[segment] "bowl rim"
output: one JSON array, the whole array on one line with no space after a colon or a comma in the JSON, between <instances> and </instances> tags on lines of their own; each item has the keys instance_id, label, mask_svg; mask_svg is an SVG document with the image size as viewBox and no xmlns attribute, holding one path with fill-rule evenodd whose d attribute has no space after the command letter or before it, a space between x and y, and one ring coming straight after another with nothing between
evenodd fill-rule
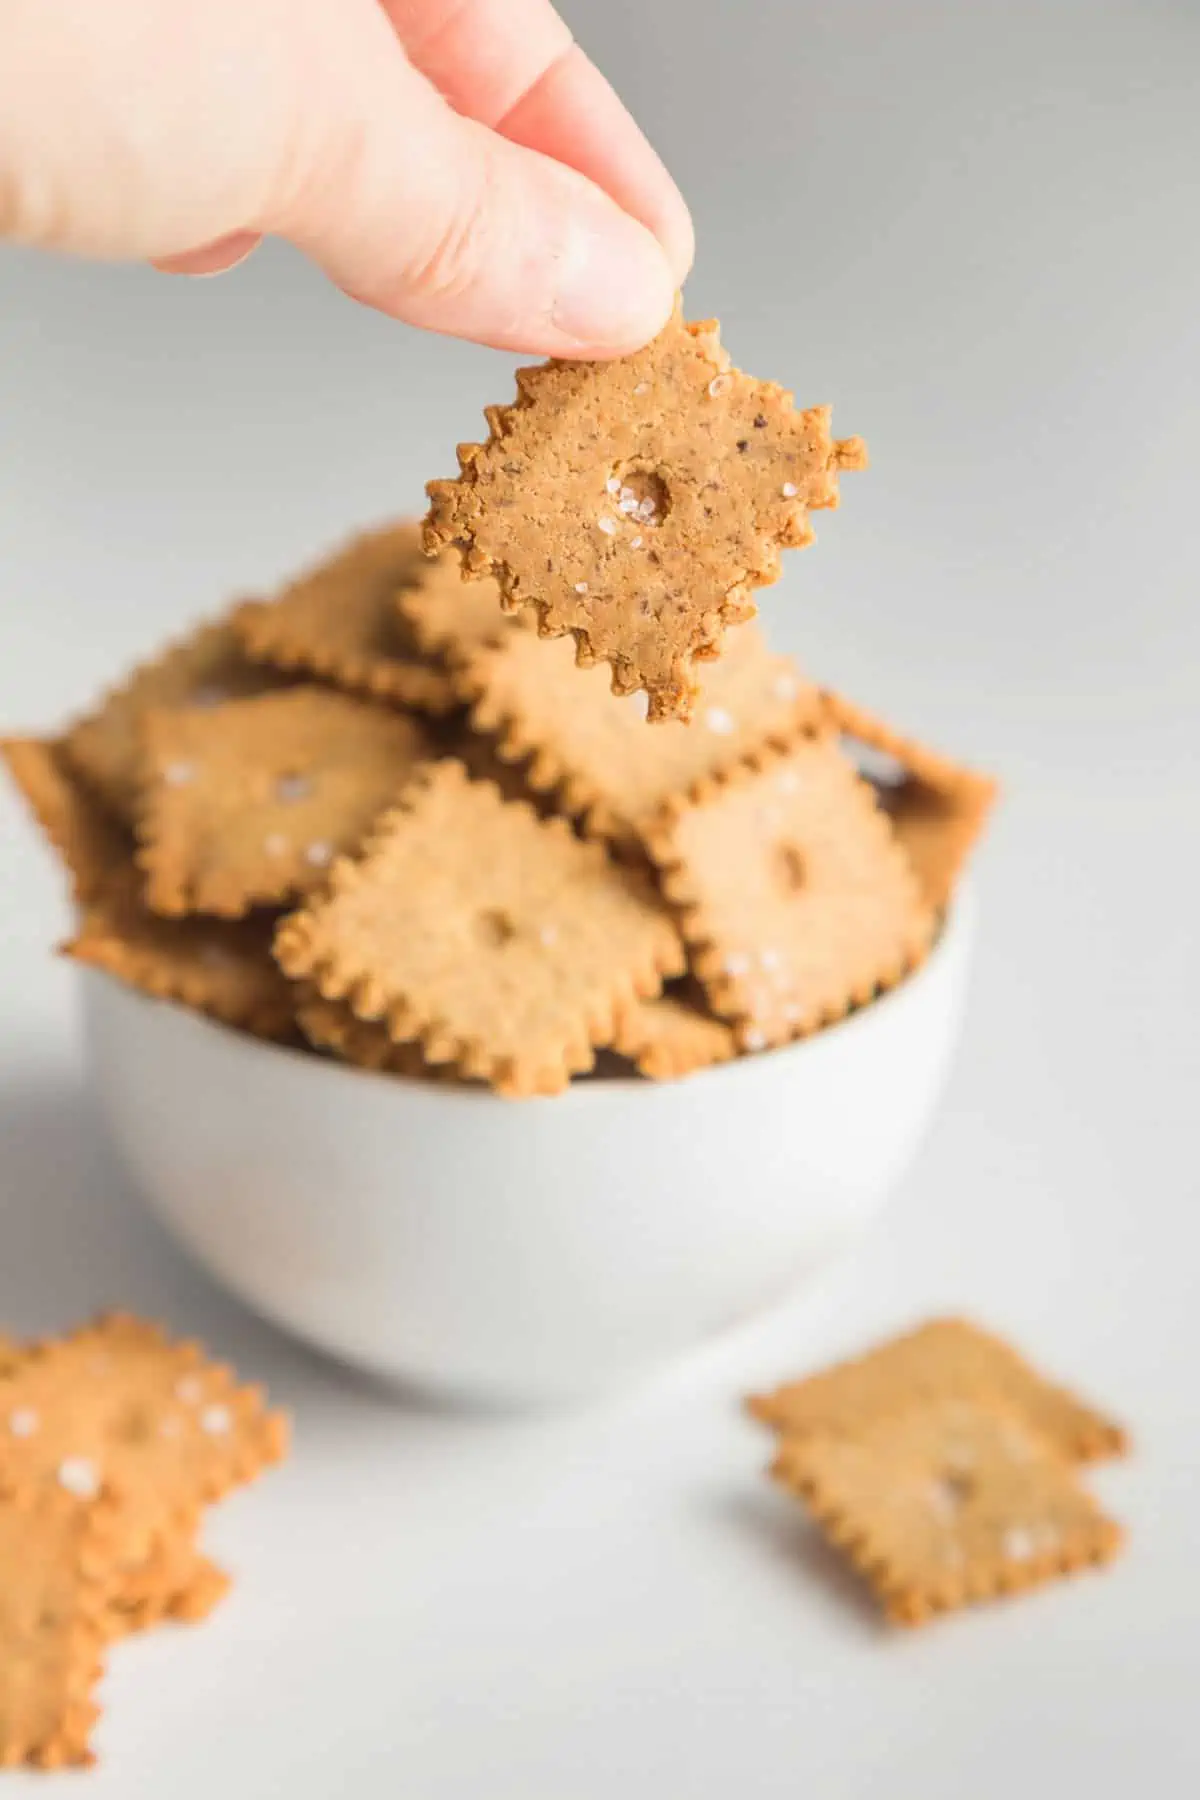
<instances>
[{"instance_id":1,"label":"bowl rim","mask_svg":"<svg viewBox=\"0 0 1200 1800\"><path fill-rule=\"evenodd\" d=\"M965 877L942 915L932 948L921 964L880 995L818 1031L771 1048L702 1068L676 1081L656 1082L636 1074L607 1075L600 1079L574 1078L563 1093L529 1098L576 1105L598 1104L606 1097L653 1094L664 1087L695 1090L697 1084L752 1077L765 1066L775 1067L805 1052L812 1056L822 1044L870 1029L880 1012L889 1013L931 980L937 968L973 939L978 903L973 881ZM441 1082L349 1064L298 1045L265 1038L177 1002L145 993L98 968L79 966L92 992L106 991L149 1018L155 1011L186 1032L226 1043L231 1053L252 1064L306 1071L302 1079L349 1081L361 1092L364 1079L369 1079L379 1091L421 1096L431 1101L488 1104L510 1108L515 1102L481 1083Z\"/></svg>"}]
</instances>

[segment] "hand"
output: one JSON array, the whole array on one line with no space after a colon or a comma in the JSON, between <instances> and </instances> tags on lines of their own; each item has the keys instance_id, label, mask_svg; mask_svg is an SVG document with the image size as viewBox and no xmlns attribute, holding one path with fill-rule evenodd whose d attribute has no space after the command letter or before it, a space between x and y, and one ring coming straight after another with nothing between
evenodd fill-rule
<instances>
[{"instance_id":1,"label":"hand","mask_svg":"<svg viewBox=\"0 0 1200 1800\"><path fill-rule=\"evenodd\" d=\"M608 84L578 48L547 0L0 0L0 236L93 257L148 260L172 273L211 274L233 267L269 232L293 240L352 296L418 326L525 352L579 356L619 355L647 341L664 322L693 255L690 217L670 177Z\"/></svg>"}]
</instances>

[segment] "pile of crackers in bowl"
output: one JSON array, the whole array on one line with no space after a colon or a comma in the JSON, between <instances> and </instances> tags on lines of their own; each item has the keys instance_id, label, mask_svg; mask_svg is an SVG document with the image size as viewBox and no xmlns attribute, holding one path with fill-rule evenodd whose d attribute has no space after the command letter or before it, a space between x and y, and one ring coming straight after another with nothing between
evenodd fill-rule
<instances>
[{"instance_id":1,"label":"pile of crackers in bowl","mask_svg":"<svg viewBox=\"0 0 1200 1800\"><path fill-rule=\"evenodd\" d=\"M241 602L144 664L62 736L8 740L8 766L71 874L80 919L67 953L129 984L247 1031L402 1078L479 1082L509 1096L557 1094L596 1066L666 1081L826 1029L902 981L922 964L994 797L994 784L818 684L761 636L748 591L778 574L779 547L807 543L809 509L836 504L839 472L863 464L859 441L831 439L827 409L798 412L784 391L733 371L713 328L675 320L653 346L614 365L553 364L521 374L517 406L489 411L490 442L460 448L460 479L430 484L430 518L363 534L269 599Z\"/></svg>"}]
</instances>

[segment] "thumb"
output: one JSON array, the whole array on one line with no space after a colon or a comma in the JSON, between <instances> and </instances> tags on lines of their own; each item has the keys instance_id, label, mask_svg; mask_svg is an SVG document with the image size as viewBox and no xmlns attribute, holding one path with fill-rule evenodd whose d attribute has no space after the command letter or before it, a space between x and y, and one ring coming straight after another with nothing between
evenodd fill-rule
<instances>
[{"instance_id":1,"label":"thumb","mask_svg":"<svg viewBox=\"0 0 1200 1800\"><path fill-rule=\"evenodd\" d=\"M674 300L674 279L665 254L654 235L575 169L518 145L452 110L388 36L386 55L374 58L368 79L343 83L314 136L309 120L310 175L265 225L300 246L350 295L413 325L520 352L578 357L618 356L644 345L666 323Z\"/></svg>"}]
</instances>

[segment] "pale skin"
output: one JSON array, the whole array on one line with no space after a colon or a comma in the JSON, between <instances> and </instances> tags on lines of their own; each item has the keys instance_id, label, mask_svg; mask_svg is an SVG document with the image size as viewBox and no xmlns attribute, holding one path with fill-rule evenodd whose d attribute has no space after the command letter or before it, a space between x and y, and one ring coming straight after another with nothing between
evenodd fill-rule
<instances>
[{"instance_id":1,"label":"pale skin","mask_svg":"<svg viewBox=\"0 0 1200 1800\"><path fill-rule=\"evenodd\" d=\"M607 357L637 349L663 325L693 256L692 223L677 188L635 122L545 0L62 0L0 0L0 238L86 257L147 262L171 274L208 275L230 271L271 234L293 241L351 296L413 325L525 353Z\"/></svg>"}]
</instances>

